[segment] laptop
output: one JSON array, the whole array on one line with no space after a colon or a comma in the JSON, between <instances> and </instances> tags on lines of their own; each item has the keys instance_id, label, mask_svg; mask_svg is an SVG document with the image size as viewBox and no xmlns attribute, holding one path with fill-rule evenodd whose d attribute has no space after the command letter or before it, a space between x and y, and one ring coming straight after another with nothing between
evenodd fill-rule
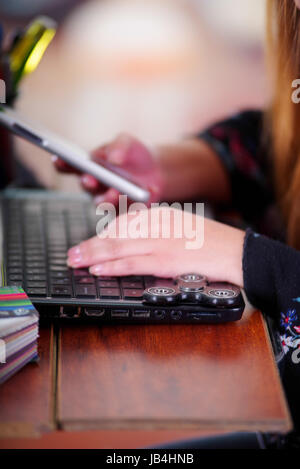
<instances>
[{"instance_id":1,"label":"laptop","mask_svg":"<svg viewBox=\"0 0 300 469\"><path fill-rule=\"evenodd\" d=\"M66 264L67 252L69 248L94 235L99 217L89 196L85 194L76 195L37 189L7 189L2 192L0 199L0 241L2 266L1 271L1 284L22 286L39 312L41 319L51 320L56 318L66 321L88 321L100 323L145 324L176 324L217 323L241 320L245 305L240 289L232 285L221 283L210 284L198 273L187 273L175 279L166 279L147 276L109 277L93 277L87 269L69 269Z\"/></svg>"}]
</instances>

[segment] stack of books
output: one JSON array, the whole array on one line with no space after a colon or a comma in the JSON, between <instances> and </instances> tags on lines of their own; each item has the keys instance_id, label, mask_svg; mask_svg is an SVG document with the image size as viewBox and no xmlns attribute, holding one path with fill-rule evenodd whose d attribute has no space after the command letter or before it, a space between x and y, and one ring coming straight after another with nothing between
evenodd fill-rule
<instances>
[{"instance_id":1,"label":"stack of books","mask_svg":"<svg viewBox=\"0 0 300 469\"><path fill-rule=\"evenodd\" d=\"M29 362L38 359L37 345L39 316L36 310L21 287L15 286L9 287L0 287L0 384L4 382Z\"/></svg>"}]
</instances>

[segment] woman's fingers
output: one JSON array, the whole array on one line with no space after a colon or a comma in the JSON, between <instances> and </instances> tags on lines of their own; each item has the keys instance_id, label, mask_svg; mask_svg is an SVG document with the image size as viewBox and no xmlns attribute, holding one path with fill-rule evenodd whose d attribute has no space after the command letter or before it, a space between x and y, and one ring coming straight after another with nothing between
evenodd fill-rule
<instances>
[{"instance_id":1,"label":"woman's fingers","mask_svg":"<svg viewBox=\"0 0 300 469\"><path fill-rule=\"evenodd\" d=\"M81 185L83 189L89 192L94 195L96 194L103 193L107 190L107 187L91 175L87 174L83 174L80 179Z\"/></svg>"},{"instance_id":2,"label":"woman's fingers","mask_svg":"<svg viewBox=\"0 0 300 469\"><path fill-rule=\"evenodd\" d=\"M99 264L93 265L89 270L92 275L101 276L117 276L140 275L156 275L163 276L164 274L162 271L160 264L158 260L155 256L150 254L151 255L146 255L132 256L120 259L109 261Z\"/></svg>"},{"instance_id":3,"label":"woman's fingers","mask_svg":"<svg viewBox=\"0 0 300 469\"><path fill-rule=\"evenodd\" d=\"M112 164L116 166L116 172L118 167L121 167L126 157L128 138L121 135L115 140L109 144L101 146L92 152L92 160L101 165L103 163ZM84 173L81 178L81 184L83 188L92 194L97 195L93 201L97 204L104 202L111 202L114 206L118 204L119 193L117 190L109 188L100 182L92 176Z\"/></svg>"},{"instance_id":4,"label":"woman's fingers","mask_svg":"<svg viewBox=\"0 0 300 469\"><path fill-rule=\"evenodd\" d=\"M152 253L152 243L147 240L139 239L141 240L121 239L101 239L94 237L69 250L67 263L70 267L75 268L86 267L105 262L125 258L131 256L144 255Z\"/></svg>"},{"instance_id":5,"label":"woman's fingers","mask_svg":"<svg viewBox=\"0 0 300 469\"><path fill-rule=\"evenodd\" d=\"M99 194L94 197L94 201L95 205L99 205L99 204L104 202L107 203L111 203L112 205L117 206L119 202L119 197L120 193L115 189L111 188L109 189L105 188L107 189L101 194Z\"/></svg>"},{"instance_id":6,"label":"woman's fingers","mask_svg":"<svg viewBox=\"0 0 300 469\"><path fill-rule=\"evenodd\" d=\"M52 162L57 170L60 172L66 173L81 174L81 172L75 168L65 162L61 159L55 155L52 155Z\"/></svg>"},{"instance_id":7,"label":"woman's fingers","mask_svg":"<svg viewBox=\"0 0 300 469\"><path fill-rule=\"evenodd\" d=\"M98 162L105 162L110 163L117 166L122 166L126 160L127 154L128 149L133 138L126 134L120 134L111 142L105 145L103 145L93 150L91 154L93 161Z\"/></svg>"}]
</instances>

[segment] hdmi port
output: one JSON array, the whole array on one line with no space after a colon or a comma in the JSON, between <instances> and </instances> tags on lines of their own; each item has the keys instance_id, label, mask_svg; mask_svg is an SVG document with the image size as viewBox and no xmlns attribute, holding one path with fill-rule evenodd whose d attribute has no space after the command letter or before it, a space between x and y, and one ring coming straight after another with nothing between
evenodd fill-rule
<instances>
[{"instance_id":1,"label":"hdmi port","mask_svg":"<svg viewBox=\"0 0 300 469\"><path fill-rule=\"evenodd\" d=\"M150 318L150 311L148 310L134 310L132 314L132 317L135 318Z\"/></svg>"},{"instance_id":2,"label":"hdmi port","mask_svg":"<svg viewBox=\"0 0 300 469\"><path fill-rule=\"evenodd\" d=\"M88 308L84 308L85 314L86 316L97 317L103 317L105 314L105 309L98 309Z\"/></svg>"},{"instance_id":3,"label":"hdmi port","mask_svg":"<svg viewBox=\"0 0 300 469\"><path fill-rule=\"evenodd\" d=\"M128 318L129 316L129 310L112 310L111 313L111 317L114 318Z\"/></svg>"}]
</instances>

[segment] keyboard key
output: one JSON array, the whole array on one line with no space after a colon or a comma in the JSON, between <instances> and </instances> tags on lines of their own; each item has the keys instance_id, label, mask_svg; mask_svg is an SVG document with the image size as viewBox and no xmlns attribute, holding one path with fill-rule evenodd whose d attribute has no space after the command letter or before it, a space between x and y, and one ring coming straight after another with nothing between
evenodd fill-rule
<instances>
[{"instance_id":1,"label":"keyboard key","mask_svg":"<svg viewBox=\"0 0 300 469\"><path fill-rule=\"evenodd\" d=\"M40 288L45 287L45 282L42 282L37 281L33 282L27 282L27 287L32 288Z\"/></svg>"},{"instance_id":2,"label":"keyboard key","mask_svg":"<svg viewBox=\"0 0 300 469\"><path fill-rule=\"evenodd\" d=\"M16 247L16 249L19 245L22 239L21 234L19 233L15 235L12 235L12 229L13 231L14 227L12 227L9 234L10 238L9 247L11 248Z\"/></svg>"},{"instance_id":3,"label":"keyboard key","mask_svg":"<svg viewBox=\"0 0 300 469\"><path fill-rule=\"evenodd\" d=\"M100 297L104 299L120 299L120 290L117 288L101 288L100 291Z\"/></svg>"},{"instance_id":4,"label":"keyboard key","mask_svg":"<svg viewBox=\"0 0 300 469\"><path fill-rule=\"evenodd\" d=\"M77 269L73 270L73 273L74 277L84 277L89 276L89 271L86 269Z\"/></svg>"},{"instance_id":5,"label":"keyboard key","mask_svg":"<svg viewBox=\"0 0 300 469\"><path fill-rule=\"evenodd\" d=\"M42 240L37 242L36 240L34 241L30 239L31 240L27 240L26 245L26 250L34 252L44 250L45 246L44 241Z\"/></svg>"},{"instance_id":6,"label":"keyboard key","mask_svg":"<svg viewBox=\"0 0 300 469\"><path fill-rule=\"evenodd\" d=\"M47 294L46 288L28 288L27 287L26 292L29 296L46 296Z\"/></svg>"},{"instance_id":7,"label":"keyboard key","mask_svg":"<svg viewBox=\"0 0 300 469\"><path fill-rule=\"evenodd\" d=\"M12 254L12 255L8 253L8 261L11 265L12 262L21 262L21 256L19 253L18 255Z\"/></svg>"},{"instance_id":8,"label":"keyboard key","mask_svg":"<svg viewBox=\"0 0 300 469\"><path fill-rule=\"evenodd\" d=\"M62 254L66 255L67 249L66 250L65 246L59 247L61 246L50 246L49 244L48 249L49 256L50 255L58 254Z\"/></svg>"},{"instance_id":9,"label":"keyboard key","mask_svg":"<svg viewBox=\"0 0 300 469\"><path fill-rule=\"evenodd\" d=\"M9 267L20 267L22 265L22 261L19 256L18 258L14 259L10 257L8 259L8 263Z\"/></svg>"},{"instance_id":10,"label":"keyboard key","mask_svg":"<svg viewBox=\"0 0 300 469\"><path fill-rule=\"evenodd\" d=\"M67 259L66 257L61 259L56 259L50 258L49 261L50 269L52 269L52 267L57 267L57 266L61 267L66 268L66 259Z\"/></svg>"},{"instance_id":11,"label":"keyboard key","mask_svg":"<svg viewBox=\"0 0 300 469\"><path fill-rule=\"evenodd\" d=\"M88 238L88 236L87 235L84 235L80 236L70 236L69 240L69 244L71 244L71 246L74 246L80 243L84 240Z\"/></svg>"},{"instance_id":12,"label":"keyboard key","mask_svg":"<svg viewBox=\"0 0 300 469\"><path fill-rule=\"evenodd\" d=\"M55 272L64 271L68 272L68 267L63 262L63 265L51 265L49 269L51 272Z\"/></svg>"},{"instance_id":13,"label":"keyboard key","mask_svg":"<svg viewBox=\"0 0 300 469\"><path fill-rule=\"evenodd\" d=\"M9 280L8 282L8 286L22 286L23 284L22 280Z\"/></svg>"},{"instance_id":14,"label":"keyboard key","mask_svg":"<svg viewBox=\"0 0 300 469\"><path fill-rule=\"evenodd\" d=\"M76 277L75 280L77 284L94 284L95 282L95 281L93 277Z\"/></svg>"},{"instance_id":15,"label":"keyboard key","mask_svg":"<svg viewBox=\"0 0 300 469\"><path fill-rule=\"evenodd\" d=\"M23 277L22 275L18 274L12 274L10 275L9 273L9 281L22 281Z\"/></svg>"},{"instance_id":16,"label":"keyboard key","mask_svg":"<svg viewBox=\"0 0 300 469\"><path fill-rule=\"evenodd\" d=\"M46 281L46 276L44 275L27 275L27 281Z\"/></svg>"},{"instance_id":17,"label":"keyboard key","mask_svg":"<svg viewBox=\"0 0 300 469\"><path fill-rule=\"evenodd\" d=\"M8 251L7 254L7 259L10 260L14 261L17 260L22 260L22 251L20 250L19 252L15 251L11 252L13 251Z\"/></svg>"},{"instance_id":18,"label":"keyboard key","mask_svg":"<svg viewBox=\"0 0 300 469\"><path fill-rule=\"evenodd\" d=\"M70 272L68 271L61 271L57 272L51 272L51 277L52 279L57 278L70 278Z\"/></svg>"},{"instance_id":19,"label":"keyboard key","mask_svg":"<svg viewBox=\"0 0 300 469\"><path fill-rule=\"evenodd\" d=\"M51 279L51 284L54 285L71 285L71 282L70 277L65 277L67 278L57 278Z\"/></svg>"},{"instance_id":20,"label":"keyboard key","mask_svg":"<svg viewBox=\"0 0 300 469\"><path fill-rule=\"evenodd\" d=\"M26 267L29 268L44 268L45 266L45 262L41 261L43 262L33 261L28 261L27 259L26 263Z\"/></svg>"},{"instance_id":21,"label":"keyboard key","mask_svg":"<svg viewBox=\"0 0 300 469\"><path fill-rule=\"evenodd\" d=\"M55 297L61 297L59 296L66 297L71 297L71 287L67 286L59 286L55 285L51 287L51 295Z\"/></svg>"},{"instance_id":22,"label":"keyboard key","mask_svg":"<svg viewBox=\"0 0 300 469\"><path fill-rule=\"evenodd\" d=\"M63 260L67 258L67 254L66 251L58 251L54 250L49 252L49 257L54 260L58 260L62 259Z\"/></svg>"},{"instance_id":23,"label":"keyboard key","mask_svg":"<svg viewBox=\"0 0 300 469\"><path fill-rule=\"evenodd\" d=\"M44 255L43 253L31 255L32 254L28 254L27 250L26 252L26 261L27 263L32 262L37 262L44 263Z\"/></svg>"},{"instance_id":24,"label":"keyboard key","mask_svg":"<svg viewBox=\"0 0 300 469\"><path fill-rule=\"evenodd\" d=\"M22 274L22 267L12 267L12 269L9 265L8 270L9 268L9 274Z\"/></svg>"},{"instance_id":25,"label":"keyboard key","mask_svg":"<svg viewBox=\"0 0 300 469\"><path fill-rule=\"evenodd\" d=\"M54 250L64 250L66 253L67 249L67 243L65 242L60 242L59 240L55 241L56 240L50 240L48 244L49 249Z\"/></svg>"},{"instance_id":26,"label":"keyboard key","mask_svg":"<svg viewBox=\"0 0 300 469\"><path fill-rule=\"evenodd\" d=\"M107 276L100 276L96 278L99 280L115 281L118 281L118 278L117 277Z\"/></svg>"},{"instance_id":27,"label":"keyboard key","mask_svg":"<svg viewBox=\"0 0 300 469\"><path fill-rule=\"evenodd\" d=\"M90 297L94 298L96 295L96 291L95 286L91 285L78 285L78 283L75 287L75 296L81 298Z\"/></svg>"},{"instance_id":28,"label":"keyboard key","mask_svg":"<svg viewBox=\"0 0 300 469\"><path fill-rule=\"evenodd\" d=\"M53 266L52 263L50 263L49 268L50 272L54 274L56 272L64 272L68 274L69 274L68 267L65 262L61 265L59 265Z\"/></svg>"},{"instance_id":29,"label":"keyboard key","mask_svg":"<svg viewBox=\"0 0 300 469\"><path fill-rule=\"evenodd\" d=\"M143 283L142 280L131 280L121 279L121 284L123 288L136 289L144 289Z\"/></svg>"},{"instance_id":30,"label":"keyboard key","mask_svg":"<svg viewBox=\"0 0 300 469\"><path fill-rule=\"evenodd\" d=\"M39 248L42 244L42 238L38 238L31 236L33 235L27 235L29 236L25 236L24 243L25 245L30 247L31 250L32 248L33 250L34 246L39 246ZM30 246L28 243L30 239Z\"/></svg>"},{"instance_id":31,"label":"keyboard key","mask_svg":"<svg viewBox=\"0 0 300 469\"><path fill-rule=\"evenodd\" d=\"M143 291L145 290L139 289L123 289L123 293L124 299L136 300L143 299Z\"/></svg>"},{"instance_id":32,"label":"keyboard key","mask_svg":"<svg viewBox=\"0 0 300 469\"><path fill-rule=\"evenodd\" d=\"M144 280L145 288L149 288L155 285L155 281L154 277L148 276L143 278L145 279Z\"/></svg>"},{"instance_id":33,"label":"keyboard key","mask_svg":"<svg viewBox=\"0 0 300 469\"><path fill-rule=\"evenodd\" d=\"M46 273L45 268L26 268L26 274L29 275L46 275Z\"/></svg>"},{"instance_id":34,"label":"keyboard key","mask_svg":"<svg viewBox=\"0 0 300 469\"><path fill-rule=\"evenodd\" d=\"M28 260L37 260L44 259L44 255L45 253L43 250L39 249L28 249L28 248L27 244L25 250L25 255Z\"/></svg>"},{"instance_id":35,"label":"keyboard key","mask_svg":"<svg viewBox=\"0 0 300 469\"><path fill-rule=\"evenodd\" d=\"M118 288L118 281L116 280L103 280L100 278L97 279L99 287L108 288Z\"/></svg>"}]
</instances>

